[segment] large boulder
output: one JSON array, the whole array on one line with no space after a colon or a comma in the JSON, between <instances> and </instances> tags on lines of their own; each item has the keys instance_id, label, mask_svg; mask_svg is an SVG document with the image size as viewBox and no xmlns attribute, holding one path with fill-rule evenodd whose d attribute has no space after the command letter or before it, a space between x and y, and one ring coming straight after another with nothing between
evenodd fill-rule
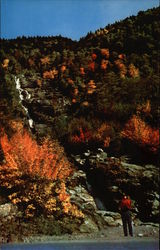
<instances>
[{"instance_id":1,"label":"large boulder","mask_svg":"<svg viewBox=\"0 0 160 250\"><path fill-rule=\"evenodd\" d=\"M6 203L2 205L0 205L0 217L4 217L2 218L6 217L11 216L17 215L16 214L18 210L16 206L11 203Z\"/></svg>"}]
</instances>

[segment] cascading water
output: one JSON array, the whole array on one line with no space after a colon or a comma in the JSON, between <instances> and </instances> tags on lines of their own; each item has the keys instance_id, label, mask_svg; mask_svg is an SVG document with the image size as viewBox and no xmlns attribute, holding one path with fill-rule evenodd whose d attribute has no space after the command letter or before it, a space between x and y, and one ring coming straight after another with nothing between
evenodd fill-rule
<instances>
[{"instance_id":1,"label":"cascading water","mask_svg":"<svg viewBox=\"0 0 160 250\"><path fill-rule=\"evenodd\" d=\"M33 121L30 117L28 110L23 104L22 101L26 99L29 100L31 97L31 93L30 95L26 89L25 92L25 98L23 94L24 90L21 88L20 79L16 77L15 76L16 89L18 90L19 94L20 102L22 106L26 113L26 115L28 119L29 127L32 128L33 128Z\"/></svg>"}]
</instances>

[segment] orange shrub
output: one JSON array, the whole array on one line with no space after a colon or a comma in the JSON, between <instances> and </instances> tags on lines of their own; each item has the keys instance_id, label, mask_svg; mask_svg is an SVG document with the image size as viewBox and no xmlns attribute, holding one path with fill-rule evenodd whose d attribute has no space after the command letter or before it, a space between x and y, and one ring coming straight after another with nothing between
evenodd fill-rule
<instances>
[{"instance_id":1,"label":"orange shrub","mask_svg":"<svg viewBox=\"0 0 160 250\"><path fill-rule=\"evenodd\" d=\"M101 141L103 142L103 146L105 147L109 147L110 142L110 138L112 134L112 130L111 126L106 123L102 123L102 124L97 130L94 136L97 141Z\"/></svg>"},{"instance_id":2,"label":"orange shrub","mask_svg":"<svg viewBox=\"0 0 160 250\"><path fill-rule=\"evenodd\" d=\"M55 77L58 73L59 72L55 69L52 70L43 72L43 78L46 79L54 79Z\"/></svg>"},{"instance_id":3,"label":"orange shrub","mask_svg":"<svg viewBox=\"0 0 160 250\"><path fill-rule=\"evenodd\" d=\"M72 100L72 103L76 103L77 101L74 97Z\"/></svg>"},{"instance_id":4,"label":"orange shrub","mask_svg":"<svg viewBox=\"0 0 160 250\"><path fill-rule=\"evenodd\" d=\"M41 79L37 79L36 82L38 87L42 87L42 80Z\"/></svg>"},{"instance_id":5,"label":"orange shrub","mask_svg":"<svg viewBox=\"0 0 160 250\"><path fill-rule=\"evenodd\" d=\"M118 58L122 60L126 59L126 58L125 54L120 54L119 53Z\"/></svg>"},{"instance_id":6,"label":"orange shrub","mask_svg":"<svg viewBox=\"0 0 160 250\"><path fill-rule=\"evenodd\" d=\"M18 131L9 139L5 133L0 139L1 146L6 160L6 164L10 168L16 169L23 173L40 176L45 178L52 179L64 179L69 176L72 170L71 166L64 154L64 152L57 142L52 142L47 139L44 141L42 145L38 145L36 141L31 137L27 131L22 132Z\"/></svg>"},{"instance_id":7,"label":"orange shrub","mask_svg":"<svg viewBox=\"0 0 160 250\"><path fill-rule=\"evenodd\" d=\"M50 62L50 61L49 57L45 57L40 59L42 65L49 64Z\"/></svg>"},{"instance_id":8,"label":"orange shrub","mask_svg":"<svg viewBox=\"0 0 160 250\"><path fill-rule=\"evenodd\" d=\"M105 48L103 48L102 50L101 48L101 54L104 56L106 56L104 57L108 59L109 57L109 49Z\"/></svg>"},{"instance_id":9,"label":"orange shrub","mask_svg":"<svg viewBox=\"0 0 160 250\"><path fill-rule=\"evenodd\" d=\"M139 69L134 66L134 64L130 64L128 70L130 76L134 78L139 77Z\"/></svg>"},{"instance_id":10,"label":"orange shrub","mask_svg":"<svg viewBox=\"0 0 160 250\"><path fill-rule=\"evenodd\" d=\"M58 196L58 198L61 203L63 211L65 214L69 214L75 217L80 218L84 218L84 214L78 209L76 205L72 204L71 205L70 196L66 191L66 186L64 182L61 182L60 189L57 190Z\"/></svg>"},{"instance_id":11,"label":"orange shrub","mask_svg":"<svg viewBox=\"0 0 160 250\"><path fill-rule=\"evenodd\" d=\"M139 117L135 115L126 123L125 127L121 133L121 137L125 137L139 144L144 147L144 146L148 146L149 148L152 152L156 152L158 151L159 143L159 131L158 129L154 129L152 128L148 125Z\"/></svg>"},{"instance_id":12,"label":"orange shrub","mask_svg":"<svg viewBox=\"0 0 160 250\"><path fill-rule=\"evenodd\" d=\"M9 61L9 59L4 59L2 65L3 68L7 68L9 64L10 59Z\"/></svg>"},{"instance_id":13,"label":"orange shrub","mask_svg":"<svg viewBox=\"0 0 160 250\"><path fill-rule=\"evenodd\" d=\"M86 108L89 104L88 101L84 101L83 103L82 101L82 106L86 106Z\"/></svg>"},{"instance_id":14,"label":"orange shrub","mask_svg":"<svg viewBox=\"0 0 160 250\"><path fill-rule=\"evenodd\" d=\"M115 64L119 70L120 76L121 78L125 78L125 76L127 72L126 66L125 65L122 60L119 59L115 61Z\"/></svg>"},{"instance_id":15,"label":"orange shrub","mask_svg":"<svg viewBox=\"0 0 160 250\"><path fill-rule=\"evenodd\" d=\"M95 92L96 86L94 80L90 80L87 85L87 94L93 94Z\"/></svg>"},{"instance_id":16,"label":"orange shrub","mask_svg":"<svg viewBox=\"0 0 160 250\"><path fill-rule=\"evenodd\" d=\"M62 73L65 71L66 71L66 65L62 65L60 69Z\"/></svg>"},{"instance_id":17,"label":"orange shrub","mask_svg":"<svg viewBox=\"0 0 160 250\"><path fill-rule=\"evenodd\" d=\"M81 75L85 75L85 72L83 67L80 67L80 73Z\"/></svg>"},{"instance_id":18,"label":"orange shrub","mask_svg":"<svg viewBox=\"0 0 160 250\"><path fill-rule=\"evenodd\" d=\"M8 123L10 127L14 132L21 131L23 130L24 124L22 120L10 120Z\"/></svg>"},{"instance_id":19,"label":"orange shrub","mask_svg":"<svg viewBox=\"0 0 160 250\"><path fill-rule=\"evenodd\" d=\"M137 108L137 112L140 113L144 113L145 115L149 115L151 111L151 107L150 100L147 100L147 102L141 105L138 105Z\"/></svg>"},{"instance_id":20,"label":"orange shrub","mask_svg":"<svg viewBox=\"0 0 160 250\"><path fill-rule=\"evenodd\" d=\"M101 69L106 70L109 62L108 60L102 59L101 64Z\"/></svg>"}]
</instances>

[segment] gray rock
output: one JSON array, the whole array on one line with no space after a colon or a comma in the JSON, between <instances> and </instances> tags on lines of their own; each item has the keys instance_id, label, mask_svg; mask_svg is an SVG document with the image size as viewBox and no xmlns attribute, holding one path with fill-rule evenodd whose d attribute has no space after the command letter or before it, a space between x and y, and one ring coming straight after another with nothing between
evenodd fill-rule
<instances>
[{"instance_id":1,"label":"gray rock","mask_svg":"<svg viewBox=\"0 0 160 250\"><path fill-rule=\"evenodd\" d=\"M140 234L139 232L138 237L143 237L145 235L141 233Z\"/></svg>"},{"instance_id":2,"label":"gray rock","mask_svg":"<svg viewBox=\"0 0 160 250\"><path fill-rule=\"evenodd\" d=\"M94 221L89 218L87 218L87 220L86 218L84 222L80 227L80 229L79 229L81 233L87 233L98 232L99 231L98 227Z\"/></svg>"},{"instance_id":3,"label":"gray rock","mask_svg":"<svg viewBox=\"0 0 160 250\"><path fill-rule=\"evenodd\" d=\"M116 219L115 221L115 225L118 226L122 226L123 224L121 219Z\"/></svg>"},{"instance_id":4,"label":"gray rock","mask_svg":"<svg viewBox=\"0 0 160 250\"><path fill-rule=\"evenodd\" d=\"M5 203L7 204L0 205L0 215L1 217L5 217L16 214L18 210L16 206L10 203Z\"/></svg>"},{"instance_id":5,"label":"gray rock","mask_svg":"<svg viewBox=\"0 0 160 250\"><path fill-rule=\"evenodd\" d=\"M105 216L104 219L107 225L110 226L116 226L116 224L114 220L111 216Z\"/></svg>"}]
</instances>

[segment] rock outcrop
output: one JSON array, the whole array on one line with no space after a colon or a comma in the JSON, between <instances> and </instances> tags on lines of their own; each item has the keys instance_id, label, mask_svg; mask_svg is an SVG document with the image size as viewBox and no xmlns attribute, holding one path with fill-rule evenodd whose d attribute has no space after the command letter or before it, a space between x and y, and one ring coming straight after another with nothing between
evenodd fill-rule
<instances>
[{"instance_id":1,"label":"rock outcrop","mask_svg":"<svg viewBox=\"0 0 160 250\"><path fill-rule=\"evenodd\" d=\"M79 232L84 233L93 233L108 227L108 226L112 226L114 227L118 226L122 226L121 216L119 212L113 212L105 210L100 210L98 206L97 205L96 199L93 197L93 193L89 191L87 179L86 174L84 171L80 170L75 172L73 176L69 179L67 192L70 194L71 198L71 202L75 204L80 208L84 215L84 221L80 227L79 228ZM133 219L135 224L137 224L141 222L137 219L135 215L134 215Z\"/></svg>"},{"instance_id":2,"label":"rock outcrop","mask_svg":"<svg viewBox=\"0 0 160 250\"><path fill-rule=\"evenodd\" d=\"M159 174L157 166L150 165L140 166L128 163L119 159L112 157L107 157L107 155L101 148L95 153L88 151L81 156L79 155L73 156L75 160L81 169L85 170L87 175L87 179L92 189L92 194L96 202L97 197L108 211L118 212L119 203L121 198L124 193L127 193L131 198L133 202L133 209L136 217L143 221L147 221L158 222L159 214L159 197L158 193L159 187L158 183ZM101 206L98 202L98 207Z\"/></svg>"},{"instance_id":3,"label":"rock outcrop","mask_svg":"<svg viewBox=\"0 0 160 250\"><path fill-rule=\"evenodd\" d=\"M32 131L41 137L54 134L53 128L57 120L63 113L67 111L70 106L70 101L60 93L57 89L52 87L51 83L46 80L43 82L41 87L36 84L36 78L40 77L38 75L34 75L34 77L28 77L27 80L24 76L20 76L18 79L21 91L21 96L20 96L22 103L23 106L25 110L29 115L30 119L34 120L33 121Z\"/></svg>"}]
</instances>

